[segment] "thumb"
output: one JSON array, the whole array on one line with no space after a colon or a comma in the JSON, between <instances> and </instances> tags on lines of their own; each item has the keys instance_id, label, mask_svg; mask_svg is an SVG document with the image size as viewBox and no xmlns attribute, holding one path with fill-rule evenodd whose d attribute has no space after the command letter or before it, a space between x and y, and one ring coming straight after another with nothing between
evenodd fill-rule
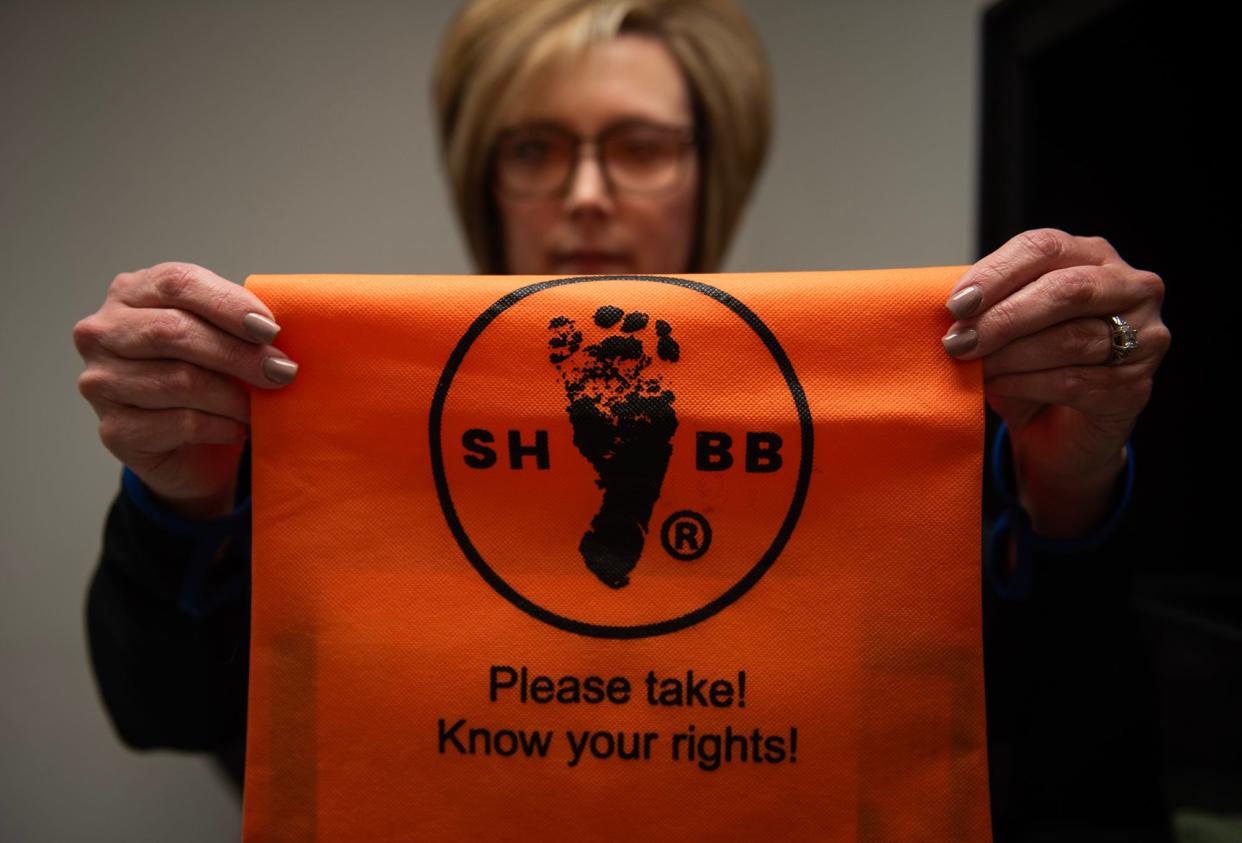
<instances>
[{"instance_id":1,"label":"thumb","mask_svg":"<svg viewBox=\"0 0 1242 843\"><path fill-rule=\"evenodd\" d=\"M1015 398L1001 397L988 397L987 401L989 405L1006 424L1012 430L1021 430L1028 425L1044 406L1042 403Z\"/></svg>"}]
</instances>

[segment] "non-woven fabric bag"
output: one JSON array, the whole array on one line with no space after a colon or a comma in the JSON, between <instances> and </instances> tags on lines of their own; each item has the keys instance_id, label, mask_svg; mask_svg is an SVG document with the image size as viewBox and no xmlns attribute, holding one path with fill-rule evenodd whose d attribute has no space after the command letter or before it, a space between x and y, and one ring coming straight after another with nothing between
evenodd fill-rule
<instances>
[{"instance_id":1,"label":"non-woven fabric bag","mask_svg":"<svg viewBox=\"0 0 1242 843\"><path fill-rule=\"evenodd\" d=\"M943 300L966 266L890 270L623 277L252 275L245 282L283 325L279 347L301 366L295 383L278 390L251 389L253 529L251 650L244 814L246 840L989 840L979 561L983 425L981 365L950 359L939 341L951 321Z\"/></svg>"}]
</instances>

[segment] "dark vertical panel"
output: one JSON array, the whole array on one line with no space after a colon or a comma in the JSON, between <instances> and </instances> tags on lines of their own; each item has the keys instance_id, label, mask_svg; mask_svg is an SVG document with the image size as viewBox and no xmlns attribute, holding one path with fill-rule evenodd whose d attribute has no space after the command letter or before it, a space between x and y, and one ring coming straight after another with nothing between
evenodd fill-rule
<instances>
[{"instance_id":1,"label":"dark vertical panel","mask_svg":"<svg viewBox=\"0 0 1242 843\"><path fill-rule=\"evenodd\" d=\"M1047 226L1107 238L1129 264L1158 273L1167 284L1163 315L1174 344L1156 377L1154 395L1133 434L1137 472L1136 492L1122 531L1098 551L1054 565L1042 559L1039 587L1028 605L1007 604L985 593L988 628L988 701L998 839L1025 839L1056 817L1098 827L1101 840L1130 821L1133 833L1168 835L1159 817L1182 808L1238 813L1242 807L1242 720L1227 713L1242 683L1242 570L1226 536L1228 489L1228 437L1217 434L1233 377L1224 373L1224 342L1232 297L1222 264L1230 250L1221 222L1231 203L1221 194L1235 157L1225 125L1238 96L1225 86L1226 27L1220 6L1143 0L1005 0L988 9L983 24L984 68L978 246L981 256L1023 230Z\"/></svg>"}]
</instances>

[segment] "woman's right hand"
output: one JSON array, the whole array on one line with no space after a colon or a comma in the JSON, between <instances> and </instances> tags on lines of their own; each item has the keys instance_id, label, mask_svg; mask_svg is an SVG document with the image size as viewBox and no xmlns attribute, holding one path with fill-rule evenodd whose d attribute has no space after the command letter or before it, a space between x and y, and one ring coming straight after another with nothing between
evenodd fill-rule
<instances>
[{"instance_id":1,"label":"woman's right hand","mask_svg":"<svg viewBox=\"0 0 1242 843\"><path fill-rule=\"evenodd\" d=\"M170 262L114 277L102 307L73 326L73 340L87 367L79 379L79 390L99 416L99 433L104 446L141 478L163 505L183 517L206 519L232 511L239 463L249 425L249 395L241 381L266 389L278 389L292 381L298 367L271 344L279 330L271 311L250 291L202 267L188 263Z\"/></svg>"}]
</instances>

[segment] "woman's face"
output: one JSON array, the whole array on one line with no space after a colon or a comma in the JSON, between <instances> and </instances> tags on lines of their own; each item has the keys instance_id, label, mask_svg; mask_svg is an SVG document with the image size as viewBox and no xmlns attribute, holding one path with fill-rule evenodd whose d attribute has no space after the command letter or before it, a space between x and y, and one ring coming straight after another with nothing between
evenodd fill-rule
<instances>
[{"instance_id":1,"label":"woman's face","mask_svg":"<svg viewBox=\"0 0 1242 843\"><path fill-rule=\"evenodd\" d=\"M501 216L508 271L515 274L564 275L605 274L673 274L686 272L694 237L699 170L695 148L685 139L679 144L677 177L658 182L656 189L640 183L648 177L642 169L670 154L674 129L688 130L694 126L687 87L673 56L657 38L627 33L589 50L582 59L552 76L506 116L502 137L515 138L514 128L534 128L545 138L566 140L572 135L590 140L607 131L613 186L608 185L594 144L579 144L565 187L541 196L493 185ZM500 145L511 168L538 167L557 142L537 139Z\"/></svg>"}]
</instances>

